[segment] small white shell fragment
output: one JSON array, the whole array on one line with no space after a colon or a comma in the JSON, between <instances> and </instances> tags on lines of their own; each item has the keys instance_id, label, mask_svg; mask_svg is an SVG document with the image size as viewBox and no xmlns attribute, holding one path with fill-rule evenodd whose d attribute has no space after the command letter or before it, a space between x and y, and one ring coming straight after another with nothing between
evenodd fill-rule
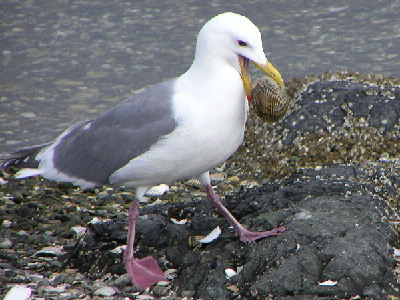
<instances>
[{"instance_id":1,"label":"small white shell fragment","mask_svg":"<svg viewBox=\"0 0 400 300\"><path fill-rule=\"evenodd\" d=\"M228 279L234 276L238 275L238 273L234 270L230 268L227 268L225 271L225 275L227 279Z\"/></svg>"},{"instance_id":2,"label":"small white shell fragment","mask_svg":"<svg viewBox=\"0 0 400 300\"><path fill-rule=\"evenodd\" d=\"M15 299L22 300L27 300L30 298L32 291L32 289L26 286L22 285L17 285L13 287L12 287L5 296L4 299L5 300L17 300Z\"/></svg>"},{"instance_id":3,"label":"small white shell fragment","mask_svg":"<svg viewBox=\"0 0 400 300\"><path fill-rule=\"evenodd\" d=\"M112 287L104 286L106 287L101 287L96 290L95 289L94 295L96 295L104 297L109 297L113 296L116 292L114 288Z\"/></svg>"},{"instance_id":4,"label":"small white shell fragment","mask_svg":"<svg viewBox=\"0 0 400 300\"><path fill-rule=\"evenodd\" d=\"M87 229L86 227L79 226L75 226L71 228L71 231L74 232L77 238L81 238L86 233Z\"/></svg>"},{"instance_id":5,"label":"small white shell fragment","mask_svg":"<svg viewBox=\"0 0 400 300\"><path fill-rule=\"evenodd\" d=\"M227 174L222 172L218 173L216 173L210 174L211 179L214 183L214 181L218 182L222 182L223 181L227 178Z\"/></svg>"},{"instance_id":6,"label":"small white shell fragment","mask_svg":"<svg viewBox=\"0 0 400 300\"><path fill-rule=\"evenodd\" d=\"M136 295L134 299L141 300L155 300L156 298L151 295L147 294L144 294L140 295Z\"/></svg>"},{"instance_id":7,"label":"small white shell fragment","mask_svg":"<svg viewBox=\"0 0 400 300\"><path fill-rule=\"evenodd\" d=\"M157 197L161 196L165 193L169 191L169 186L165 184L159 184L161 185L151 187L145 194L146 196L153 197Z\"/></svg>"},{"instance_id":8,"label":"small white shell fragment","mask_svg":"<svg viewBox=\"0 0 400 300\"><path fill-rule=\"evenodd\" d=\"M218 226L206 236L198 241L200 243L209 243L218 238L221 233L221 230L219 226Z\"/></svg>"},{"instance_id":9,"label":"small white shell fragment","mask_svg":"<svg viewBox=\"0 0 400 300\"><path fill-rule=\"evenodd\" d=\"M327 280L328 281L320 282L319 281L318 285L323 286L335 286L337 283L337 281Z\"/></svg>"},{"instance_id":10,"label":"small white shell fragment","mask_svg":"<svg viewBox=\"0 0 400 300\"><path fill-rule=\"evenodd\" d=\"M400 249L394 248L394 250L393 255L395 259L400 261Z\"/></svg>"},{"instance_id":11,"label":"small white shell fragment","mask_svg":"<svg viewBox=\"0 0 400 300\"><path fill-rule=\"evenodd\" d=\"M166 269L168 270L164 271L164 273L167 278L167 279L171 280L175 278L176 278L177 274L177 269Z\"/></svg>"},{"instance_id":12,"label":"small white shell fragment","mask_svg":"<svg viewBox=\"0 0 400 300\"><path fill-rule=\"evenodd\" d=\"M170 285L172 283L168 281L160 281L155 285L160 286L161 286L165 287Z\"/></svg>"},{"instance_id":13,"label":"small white shell fragment","mask_svg":"<svg viewBox=\"0 0 400 300\"><path fill-rule=\"evenodd\" d=\"M121 245L123 246L119 246L109 251L116 254L120 254L124 252L125 251L127 246L125 245Z\"/></svg>"},{"instance_id":14,"label":"small white shell fragment","mask_svg":"<svg viewBox=\"0 0 400 300\"><path fill-rule=\"evenodd\" d=\"M45 256L49 257L50 256L59 256L65 253L65 251L63 251L63 247L61 246L55 247L57 246L47 246L49 247L45 247L35 253L34 256L44 257Z\"/></svg>"},{"instance_id":15,"label":"small white shell fragment","mask_svg":"<svg viewBox=\"0 0 400 300\"><path fill-rule=\"evenodd\" d=\"M111 220L109 219L101 219L97 217L93 217L91 221L88 222L88 223L93 225L94 224L102 223L103 222L107 222Z\"/></svg>"},{"instance_id":16,"label":"small white shell fragment","mask_svg":"<svg viewBox=\"0 0 400 300\"><path fill-rule=\"evenodd\" d=\"M171 220L174 224L183 225L187 223L189 221L186 219L178 220L174 218L171 218Z\"/></svg>"},{"instance_id":17,"label":"small white shell fragment","mask_svg":"<svg viewBox=\"0 0 400 300\"><path fill-rule=\"evenodd\" d=\"M101 220L99 218L95 217L93 217L91 221L88 223L92 224L96 224L101 222Z\"/></svg>"}]
</instances>

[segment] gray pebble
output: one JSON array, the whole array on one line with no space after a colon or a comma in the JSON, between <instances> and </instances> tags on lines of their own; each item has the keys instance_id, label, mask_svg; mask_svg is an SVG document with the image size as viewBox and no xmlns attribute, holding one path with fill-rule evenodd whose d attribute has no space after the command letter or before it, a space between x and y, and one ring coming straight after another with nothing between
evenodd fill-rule
<instances>
[{"instance_id":1,"label":"gray pebble","mask_svg":"<svg viewBox=\"0 0 400 300\"><path fill-rule=\"evenodd\" d=\"M112 284L114 286L120 288L124 287L130 284L130 278L128 274L126 273L117 278Z\"/></svg>"},{"instance_id":2,"label":"gray pebble","mask_svg":"<svg viewBox=\"0 0 400 300\"><path fill-rule=\"evenodd\" d=\"M114 288L110 287L102 287L98 289L94 292L94 295L102 296L104 297L108 297L113 296L116 292Z\"/></svg>"},{"instance_id":3,"label":"gray pebble","mask_svg":"<svg viewBox=\"0 0 400 300\"><path fill-rule=\"evenodd\" d=\"M171 288L171 286L165 286L155 285L152 290L155 296L158 297L167 296Z\"/></svg>"},{"instance_id":4,"label":"gray pebble","mask_svg":"<svg viewBox=\"0 0 400 300\"><path fill-rule=\"evenodd\" d=\"M182 297L193 297L195 295L195 291L182 291L181 294Z\"/></svg>"},{"instance_id":5,"label":"gray pebble","mask_svg":"<svg viewBox=\"0 0 400 300\"><path fill-rule=\"evenodd\" d=\"M13 245L13 242L9 239L8 238L4 239L1 243L0 241L0 248L3 249L11 249Z\"/></svg>"}]
</instances>

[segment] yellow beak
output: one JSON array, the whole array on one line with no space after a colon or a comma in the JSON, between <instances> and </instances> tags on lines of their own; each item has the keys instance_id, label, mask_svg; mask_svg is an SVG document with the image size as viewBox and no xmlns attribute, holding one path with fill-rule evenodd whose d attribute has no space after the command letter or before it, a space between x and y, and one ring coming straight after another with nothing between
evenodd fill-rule
<instances>
[{"instance_id":1,"label":"yellow beak","mask_svg":"<svg viewBox=\"0 0 400 300\"><path fill-rule=\"evenodd\" d=\"M251 94L252 88L251 77L249 73L249 61L248 59L243 57L239 57L239 63L241 72L240 73L243 84L247 97L248 101L251 101Z\"/></svg>"},{"instance_id":2,"label":"yellow beak","mask_svg":"<svg viewBox=\"0 0 400 300\"><path fill-rule=\"evenodd\" d=\"M284 87L284 83L282 78L279 72L271 63L267 61L266 64L267 65L262 65L255 62L252 63L258 67L258 68L264 72L275 81L277 82L277 83L280 87Z\"/></svg>"},{"instance_id":3,"label":"yellow beak","mask_svg":"<svg viewBox=\"0 0 400 300\"><path fill-rule=\"evenodd\" d=\"M240 73L243 84L247 97L248 101L251 102L251 94L252 88L251 77L249 73L249 59L246 58L242 56L239 56ZM265 65L262 65L252 61L256 66L274 80L280 87L284 87L283 79L282 78L279 72L272 64L267 61Z\"/></svg>"}]
</instances>

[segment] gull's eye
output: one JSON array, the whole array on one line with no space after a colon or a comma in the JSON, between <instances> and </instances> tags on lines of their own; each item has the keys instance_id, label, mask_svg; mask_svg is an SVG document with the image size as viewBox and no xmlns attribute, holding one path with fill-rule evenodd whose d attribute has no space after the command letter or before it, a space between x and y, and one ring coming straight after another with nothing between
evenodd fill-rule
<instances>
[{"instance_id":1,"label":"gull's eye","mask_svg":"<svg viewBox=\"0 0 400 300\"><path fill-rule=\"evenodd\" d=\"M242 40L238 40L237 42L239 46L240 46L244 47L248 45L247 42L246 42Z\"/></svg>"}]
</instances>

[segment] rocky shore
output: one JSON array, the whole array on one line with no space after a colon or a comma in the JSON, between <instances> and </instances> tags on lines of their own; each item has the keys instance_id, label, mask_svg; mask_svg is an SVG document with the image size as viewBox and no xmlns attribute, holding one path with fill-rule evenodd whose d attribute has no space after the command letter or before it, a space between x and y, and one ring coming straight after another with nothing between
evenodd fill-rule
<instances>
[{"instance_id":1,"label":"rocky shore","mask_svg":"<svg viewBox=\"0 0 400 300\"><path fill-rule=\"evenodd\" d=\"M343 72L293 80L287 84L290 96L295 100L286 117L278 123L265 124L251 113L243 146L224 165L212 171L217 192L224 197L227 205L241 221L253 230L267 230L277 226L285 226L289 229L282 235L247 245L237 239L225 220L203 199L205 195L195 181L176 183L168 192L141 209L137 256L154 255L171 280L167 283L161 283L145 291L138 290L129 283L122 264L121 246L125 244L127 212L132 196L129 190L106 188L84 191L69 185L58 184L37 178L16 181L8 174L3 174L0 190L0 295L4 296L14 285L25 285L32 290L32 299L339 299L399 299L400 271L400 175L400 80L378 76ZM218 225L223 233L211 243L201 244L196 241L213 230Z\"/></svg>"}]
</instances>

